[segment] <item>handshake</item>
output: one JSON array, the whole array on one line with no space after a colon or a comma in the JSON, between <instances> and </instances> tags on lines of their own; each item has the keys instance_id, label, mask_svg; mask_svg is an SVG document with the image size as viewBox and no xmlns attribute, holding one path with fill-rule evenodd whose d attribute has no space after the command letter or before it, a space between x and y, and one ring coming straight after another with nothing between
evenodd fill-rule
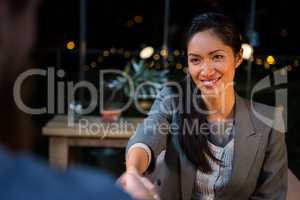
<instances>
[{"instance_id":1,"label":"handshake","mask_svg":"<svg viewBox=\"0 0 300 200\"><path fill-rule=\"evenodd\" d=\"M137 170L133 169L134 170L128 170L117 180L117 184L121 186L133 199L142 200L160 200L160 197L153 183L150 182L147 178L140 175Z\"/></svg>"}]
</instances>

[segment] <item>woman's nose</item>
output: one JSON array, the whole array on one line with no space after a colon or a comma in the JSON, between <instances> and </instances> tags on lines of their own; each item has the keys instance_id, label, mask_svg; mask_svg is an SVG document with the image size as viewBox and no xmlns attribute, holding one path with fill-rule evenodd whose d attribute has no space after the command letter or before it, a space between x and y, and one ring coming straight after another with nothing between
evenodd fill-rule
<instances>
[{"instance_id":1,"label":"woman's nose","mask_svg":"<svg viewBox=\"0 0 300 200\"><path fill-rule=\"evenodd\" d=\"M202 69L200 73L202 77L203 76L208 77L213 75L215 71L213 67L206 64L205 64Z\"/></svg>"}]
</instances>

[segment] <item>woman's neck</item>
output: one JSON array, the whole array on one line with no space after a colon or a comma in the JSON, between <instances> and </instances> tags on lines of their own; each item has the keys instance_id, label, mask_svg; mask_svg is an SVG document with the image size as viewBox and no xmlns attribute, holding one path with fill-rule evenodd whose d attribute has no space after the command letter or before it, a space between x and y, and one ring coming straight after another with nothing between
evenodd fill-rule
<instances>
[{"instance_id":1,"label":"woman's neck","mask_svg":"<svg viewBox=\"0 0 300 200\"><path fill-rule=\"evenodd\" d=\"M209 121L226 120L233 117L233 110L235 102L235 93L233 87L228 88L217 95L206 95L208 96L203 95L203 98L206 105L209 111L208 118Z\"/></svg>"}]
</instances>

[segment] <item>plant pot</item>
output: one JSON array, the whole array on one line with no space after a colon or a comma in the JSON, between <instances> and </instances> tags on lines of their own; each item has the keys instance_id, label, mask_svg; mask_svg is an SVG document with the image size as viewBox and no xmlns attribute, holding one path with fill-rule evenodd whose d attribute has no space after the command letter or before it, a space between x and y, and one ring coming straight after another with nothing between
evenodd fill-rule
<instances>
[{"instance_id":1,"label":"plant pot","mask_svg":"<svg viewBox=\"0 0 300 200\"><path fill-rule=\"evenodd\" d=\"M102 121L109 122L113 122L117 121L120 117L121 113L121 111L117 110L103 110L101 113L101 117Z\"/></svg>"}]
</instances>

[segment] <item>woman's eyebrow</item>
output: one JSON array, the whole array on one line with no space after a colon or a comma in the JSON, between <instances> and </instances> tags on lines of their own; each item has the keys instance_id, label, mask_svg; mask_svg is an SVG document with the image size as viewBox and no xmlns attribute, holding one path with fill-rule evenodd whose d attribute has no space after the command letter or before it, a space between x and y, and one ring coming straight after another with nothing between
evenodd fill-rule
<instances>
[{"instance_id":1,"label":"woman's eyebrow","mask_svg":"<svg viewBox=\"0 0 300 200\"><path fill-rule=\"evenodd\" d=\"M221 51L225 52L225 51L221 49L219 49L209 52L209 55L211 55L219 51Z\"/></svg>"},{"instance_id":2,"label":"woman's eyebrow","mask_svg":"<svg viewBox=\"0 0 300 200\"><path fill-rule=\"evenodd\" d=\"M189 53L188 56L201 57L200 55L193 53Z\"/></svg>"},{"instance_id":3,"label":"woman's eyebrow","mask_svg":"<svg viewBox=\"0 0 300 200\"><path fill-rule=\"evenodd\" d=\"M214 54L215 53L220 51L225 52L225 51L221 49L216 49L218 50L214 50L208 53L210 55ZM189 53L188 56L201 57L201 56L195 53Z\"/></svg>"}]
</instances>

